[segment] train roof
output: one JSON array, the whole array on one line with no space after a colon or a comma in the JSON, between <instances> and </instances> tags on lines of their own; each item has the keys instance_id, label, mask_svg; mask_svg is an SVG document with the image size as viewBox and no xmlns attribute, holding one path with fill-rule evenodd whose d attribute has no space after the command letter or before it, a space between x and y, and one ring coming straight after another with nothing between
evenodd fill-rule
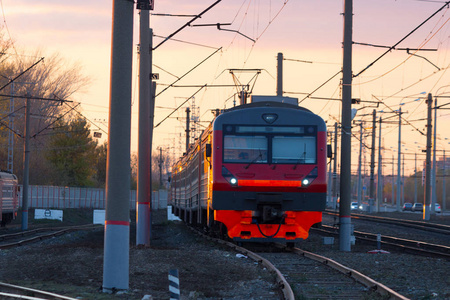
<instances>
[{"instance_id":1,"label":"train roof","mask_svg":"<svg viewBox=\"0 0 450 300\"><path fill-rule=\"evenodd\" d=\"M265 102L255 102L234 107L226 110L216 118L214 119L213 124L214 130L221 130L221 126L226 123L255 124L261 123L261 116L272 113L280 115L273 124L274 125L282 126L297 125L317 125L319 131L326 131L326 125L323 119L306 108L291 104L278 102L267 101Z\"/></svg>"},{"instance_id":2,"label":"train roof","mask_svg":"<svg viewBox=\"0 0 450 300\"><path fill-rule=\"evenodd\" d=\"M10 179L17 180L17 176L7 171L5 171L1 170L0 173L0 179Z\"/></svg>"},{"instance_id":3,"label":"train roof","mask_svg":"<svg viewBox=\"0 0 450 300\"><path fill-rule=\"evenodd\" d=\"M287 103L271 101L262 101L260 102L254 102L241 105L233 107L234 108L227 109L223 112L226 112L243 109L249 108L260 107L282 107L286 108L295 109L306 111L312 113L311 111L303 107L296 105Z\"/></svg>"}]
</instances>

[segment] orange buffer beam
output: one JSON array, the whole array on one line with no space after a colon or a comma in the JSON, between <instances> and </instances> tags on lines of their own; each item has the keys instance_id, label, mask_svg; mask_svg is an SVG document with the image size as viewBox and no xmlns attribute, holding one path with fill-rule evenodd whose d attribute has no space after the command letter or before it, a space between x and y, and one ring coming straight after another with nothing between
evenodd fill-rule
<instances>
[{"instance_id":1,"label":"orange buffer beam","mask_svg":"<svg viewBox=\"0 0 450 300\"><path fill-rule=\"evenodd\" d=\"M314 224L322 221L322 213L313 211L314 212L291 212L293 211L286 212L285 224L260 224L258 229L258 224L252 224L252 211L242 211L220 210L215 212L215 220L224 223L228 231L229 238L234 238L236 237L244 239L261 238L267 238L263 235L270 236L277 234L271 238L290 240L300 239L306 239L309 235L309 229Z\"/></svg>"}]
</instances>

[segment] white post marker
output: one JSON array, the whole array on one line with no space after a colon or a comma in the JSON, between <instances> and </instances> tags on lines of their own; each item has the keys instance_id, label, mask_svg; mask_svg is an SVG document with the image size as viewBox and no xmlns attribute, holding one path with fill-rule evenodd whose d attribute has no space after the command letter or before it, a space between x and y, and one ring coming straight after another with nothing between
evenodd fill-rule
<instances>
[{"instance_id":1,"label":"white post marker","mask_svg":"<svg viewBox=\"0 0 450 300\"><path fill-rule=\"evenodd\" d=\"M169 271L169 277L168 275L169 281L169 286L170 296L170 300L179 300L180 298L179 279L178 273L178 269L172 269L170 270Z\"/></svg>"},{"instance_id":2,"label":"white post marker","mask_svg":"<svg viewBox=\"0 0 450 300\"><path fill-rule=\"evenodd\" d=\"M390 252L383 250L381 250L381 234L377 234L377 250L373 250L367 252L369 253L374 254L390 254Z\"/></svg>"}]
</instances>

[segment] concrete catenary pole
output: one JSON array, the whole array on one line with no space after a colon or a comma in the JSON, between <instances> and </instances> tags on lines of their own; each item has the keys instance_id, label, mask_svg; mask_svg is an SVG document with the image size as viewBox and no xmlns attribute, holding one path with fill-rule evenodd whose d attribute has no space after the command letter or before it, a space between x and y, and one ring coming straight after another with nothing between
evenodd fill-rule
<instances>
[{"instance_id":1,"label":"concrete catenary pole","mask_svg":"<svg viewBox=\"0 0 450 300\"><path fill-rule=\"evenodd\" d=\"M332 191L333 195L333 209L336 209L337 205L337 153L338 133L338 124L336 121L334 125L335 130L334 149L334 153L333 172L333 187Z\"/></svg>"},{"instance_id":2,"label":"concrete catenary pole","mask_svg":"<svg viewBox=\"0 0 450 300\"><path fill-rule=\"evenodd\" d=\"M106 204L104 244L103 284L102 288L104 293L111 293L118 290L127 290L129 286L129 271L130 209L129 205L130 195L130 163L131 97L133 38L133 1L123 0L113 0L112 40L111 61L109 128L107 162L106 195Z\"/></svg>"},{"instance_id":3,"label":"concrete catenary pole","mask_svg":"<svg viewBox=\"0 0 450 300\"><path fill-rule=\"evenodd\" d=\"M372 141L371 152L370 171L370 175L369 196L369 210L371 213L371 208L374 206L375 202L375 178L374 174L375 166L375 159L376 127L376 111L374 108L373 112L372 133Z\"/></svg>"},{"instance_id":4,"label":"concrete catenary pole","mask_svg":"<svg viewBox=\"0 0 450 300\"><path fill-rule=\"evenodd\" d=\"M150 144L149 148L152 149L153 137L154 122L155 100L156 86L156 82L151 81L150 90L150 94L149 119L150 119L149 124L149 140ZM151 187L152 177L152 167L151 150L150 153L149 179L150 187L150 194L149 198L150 204L149 226L150 240L152 237L152 218L151 213L152 209L152 191ZM150 27L150 50L153 46L153 31ZM150 66L152 66L152 54L150 57ZM149 69L152 70L152 67Z\"/></svg>"},{"instance_id":5,"label":"concrete catenary pole","mask_svg":"<svg viewBox=\"0 0 450 300\"><path fill-rule=\"evenodd\" d=\"M150 110L149 108L151 99L150 88L151 81L150 60L151 53L150 42L149 13L149 7L142 6L140 12L140 31L139 64L139 102L138 157L137 188L136 219L136 245L150 246L150 208L151 186L150 174L151 172L151 159L150 124Z\"/></svg>"},{"instance_id":6,"label":"concrete catenary pole","mask_svg":"<svg viewBox=\"0 0 450 300\"><path fill-rule=\"evenodd\" d=\"M156 86L156 82L152 81L151 82L151 87L150 92L151 94L149 111L149 138L150 144L149 148L152 149L153 136L154 120L155 100ZM150 240L152 237L152 218L151 213L153 209L152 202L152 184L151 186L152 180L152 165L151 150L150 153L150 157L149 182L150 186L149 207L150 211L148 224L149 228ZM152 50L153 41L152 43L153 35L153 31L154 30L150 29L150 46Z\"/></svg>"},{"instance_id":7,"label":"concrete catenary pole","mask_svg":"<svg viewBox=\"0 0 450 300\"><path fill-rule=\"evenodd\" d=\"M415 180L414 179L415 184L414 191L414 203L417 203L417 153L415 153L415 165L414 174L415 174L414 178Z\"/></svg>"},{"instance_id":8,"label":"concrete catenary pole","mask_svg":"<svg viewBox=\"0 0 450 300\"><path fill-rule=\"evenodd\" d=\"M21 227L23 231L28 229L28 206L29 174L29 163L30 149L29 145L30 139L30 124L31 118L30 114L31 108L30 96L28 93L27 97L26 102L25 129L24 154L24 160L23 158L24 163L23 170L23 179L22 202L22 227Z\"/></svg>"},{"instance_id":9,"label":"concrete catenary pole","mask_svg":"<svg viewBox=\"0 0 450 300\"><path fill-rule=\"evenodd\" d=\"M14 127L14 113L15 107L14 109L15 103L14 92L14 82L12 82L11 87L11 92L9 118L9 123L8 125L10 129L8 133L8 155L7 170L12 174L14 170L13 166L14 158L14 131L13 133Z\"/></svg>"},{"instance_id":10,"label":"concrete catenary pole","mask_svg":"<svg viewBox=\"0 0 450 300\"><path fill-rule=\"evenodd\" d=\"M380 116L379 121L379 134L378 145L379 143L378 152L378 161L377 182L377 197L376 212L379 212L380 210L383 199L382 175L382 161L381 148L382 150L381 141L381 133L382 123L382 119Z\"/></svg>"},{"instance_id":11,"label":"concrete catenary pole","mask_svg":"<svg viewBox=\"0 0 450 300\"><path fill-rule=\"evenodd\" d=\"M431 185L431 150L432 144L431 146L432 124L432 96L429 92L426 104L427 102L427 132L426 155L425 182L424 197L423 220L430 220L430 211Z\"/></svg>"},{"instance_id":12,"label":"concrete catenary pole","mask_svg":"<svg viewBox=\"0 0 450 300\"><path fill-rule=\"evenodd\" d=\"M160 150L159 157L159 180L160 188L162 188L163 184L163 179L162 181L163 176L162 171L163 162L162 151L162 147L160 147L159 150Z\"/></svg>"},{"instance_id":13,"label":"concrete catenary pole","mask_svg":"<svg viewBox=\"0 0 450 300\"><path fill-rule=\"evenodd\" d=\"M394 205L395 193L395 162L394 153L392 156L392 183L391 181L392 188L391 205Z\"/></svg>"},{"instance_id":14,"label":"concrete catenary pole","mask_svg":"<svg viewBox=\"0 0 450 300\"><path fill-rule=\"evenodd\" d=\"M446 209L446 159L445 150L443 150L443 180L442 197L442 201L441 205L442 209L442 214Z\"/></svg>"},{"instance_id":15,"label":"concrete catenary pole","mask_svg":"<svg viewBox=\"0 0 450 300\"><path fill-rule=\"evenodd\" d=\"M186 109L186 131L185 129L186 135L186 147L185 152L187 153L189 149L190 137L190 109L188 106Z\"/></svg>"},{"instance_id":16,"label":"concrete catenary pole","mask_svg":"<svg viewBox=\"0 0 450 300\"><path fill-rule=\"evenodd\" d=\"M344 27L343 50L342 105L341 153L341 172L340 197L341 197L339 214L340 216L339 222L340 222L339 232L340 248L341 251L351 251L351 215L350 211L351 195L351 124L352 74L352 32L353 10L353 0L345 0L344 5Z\"/></svg>"},{"instance_id":17,"label":"concrete catenary pole","mask_svg":"<svg viewBox=\"0 0 450 300\"><path fill-rule=\"evenodd\" d=\"M363 140L363 124L361 121L360 126L360 145L359 149L358 168L358 173L357 192L357 198L358 206L359 208L362 204L362 160Z\"/></svg>"},{"instance_id":18,"label":"concrete catenary pole","mask_svg":"<svg viewBox=\"0 0 450 300\"><path fill-rule=\"evenodd\" d=\"M436 174L437 174L436 152L437 144L436 145L437 130L437 97L435 97L434 114L433 143L433 156L432 173L432 177L431 184L432 188L431 207L431 214L435 214L435 205L437 198L436 188L437 184L437 178Z\"/></svg>"},{"instance_id":19,"label":"concrete catenary pole","mask_svg":"<svg viewBox=\"0 0 450 300\"><path fill-rule=\"evenodd\" d=\"M405 168L405 154L402 154L402 169L401 186L401 196L402 194L401 201L401 205L402 207L405 201L405 195L404 191L405 181L405 174L404 176Z\"/></svg>"},{"instance_id":20,"label":"concrete catenary pole","mask_svg":"<svg viewBox=\"0 0 450 300\"><path fill-rule=\"evenodd\" d=\"M330 160L328 174L327 193L327 207L331 207L332 205L333 200L332 193L332 165ZM330 139L330 146L332 142L333 144L333 137L332 132L328 132Z\"/></svg>"},{"instance_id":21,"label":"concrete catenary pole","mask_svg":"<svg viewBox=\"0 0 450 300\"><path fill-rule=\"evenodd\" d=\"M283 96L283 53L278 53L277 58L277 96Z\"/></svg>"},{"instance_id":22,"label":"concrete catenary pole","mask_svg":"<svg viewBox=\"0 0 450 300\"><path fill-rule=\"evenodd\" d=\"M398 139L398 147L397 176L397 190L396 205L396 209L398 212L401 211L400 202L401 204L401 124L402 122L401 117L402 113L401 111L401 107L400 107L398 112L399 116L399 120Z\"/></svg>"}]
</instances>

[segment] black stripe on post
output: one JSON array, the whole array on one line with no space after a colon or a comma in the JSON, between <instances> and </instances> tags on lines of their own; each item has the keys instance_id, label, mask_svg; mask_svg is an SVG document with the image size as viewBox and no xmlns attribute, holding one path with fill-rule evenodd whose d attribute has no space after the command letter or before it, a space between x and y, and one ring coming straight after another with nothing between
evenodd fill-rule
<instances>
[{"instance_id":1,"label":"black stripe on post","mask_svg":"<svg viewBox=\"0 0 450 300\"><path fill-rule=\"evenodd\" d=\"M179 300L180 298L179 278L178 271L177 269L173 269L169 270L169 286L170 296L170 300Z\"/></svg>"}]
</instances>

